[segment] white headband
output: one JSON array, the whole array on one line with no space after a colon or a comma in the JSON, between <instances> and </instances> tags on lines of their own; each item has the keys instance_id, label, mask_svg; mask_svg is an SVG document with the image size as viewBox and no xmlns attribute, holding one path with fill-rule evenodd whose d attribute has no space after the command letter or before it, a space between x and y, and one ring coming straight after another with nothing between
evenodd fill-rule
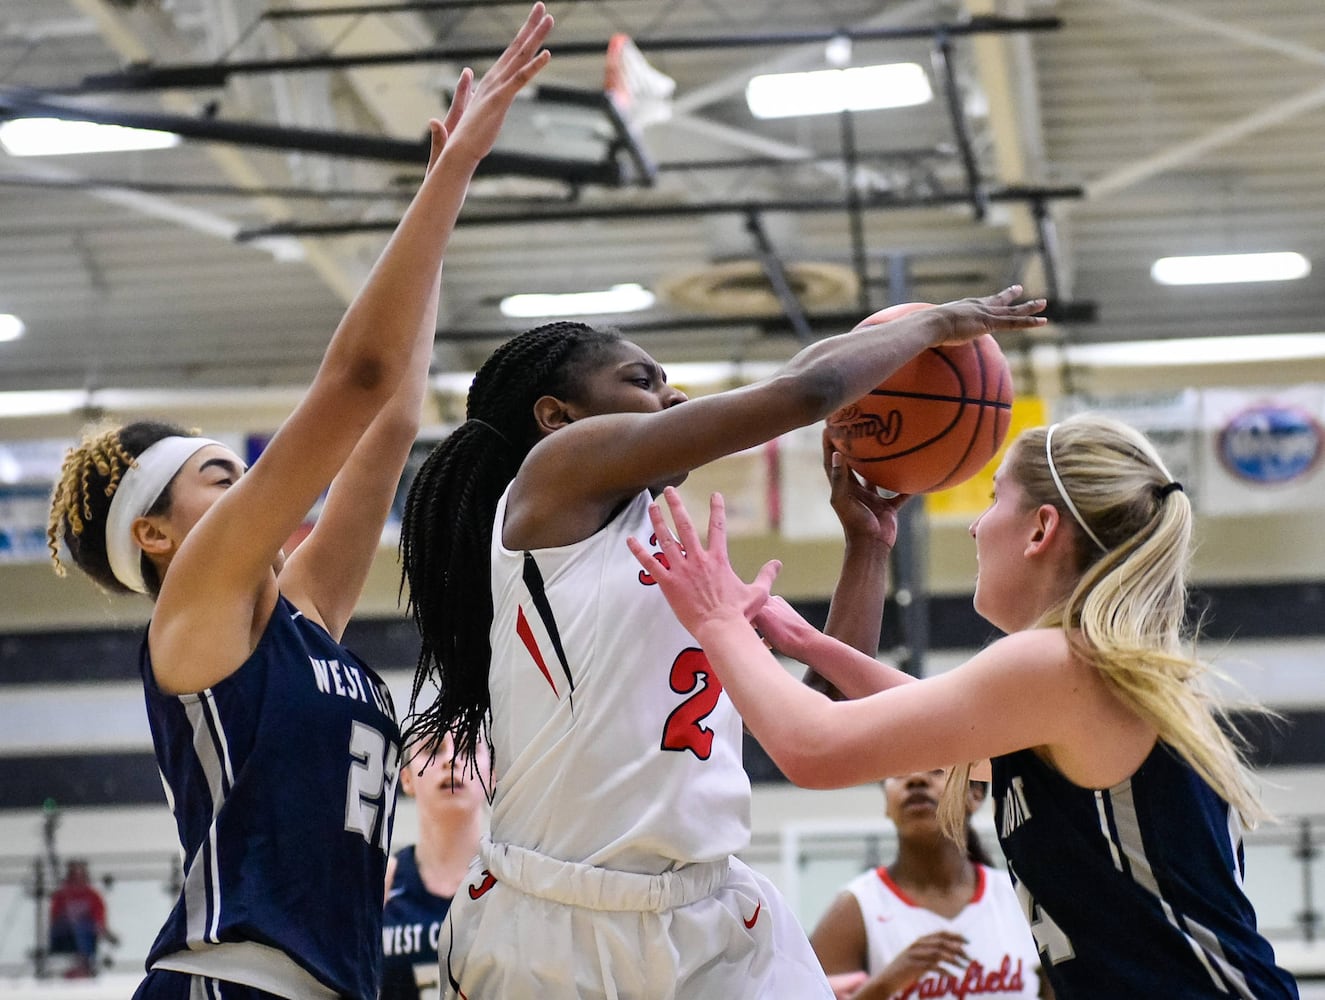
<instances>
[{"instance_id":1,"label":"white headband","mask_svg":"<svg viewBox=\"0 0 1325 1000\"><path fill-rule=\"evenodd\" d=\"M148 512L185 462L202 447L221 444L208 438L172 436L161 439L145 449L123 473L111 500L105 528L106 549L110 568L117 580L133 591L144 594L149 592L141 571L141 551L134 541L131 528L135 520Z\"/></svg>"},{"instance_id":2,"label":"white headband","mask_svg":"<svg viewBox=\"0 0 1325 1000\"><path fill-rule=\"evenodd\" d=\"M1058 424L1053 424L1046 430L1046 443L1045 448L1048 468L1059 495L1076 522L1101 551L1107 553L1109 550L1087 524L1071 499L1055 465L1052 453L1052 436Z\"/></svg>"}]
</instances>

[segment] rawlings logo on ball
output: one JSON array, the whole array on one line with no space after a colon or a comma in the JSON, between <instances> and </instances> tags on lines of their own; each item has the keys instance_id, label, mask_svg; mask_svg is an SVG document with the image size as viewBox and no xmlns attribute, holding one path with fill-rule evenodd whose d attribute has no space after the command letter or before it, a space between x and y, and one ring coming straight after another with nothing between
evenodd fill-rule
<instances>
[{"instance_id":1,"label":"rawlings logo on ball","mask_svg":"<svg viewBox=\"0 0 1325 1000\"><path fill-rule=\"evenodd\" d=\"M896 410L891 410L886 413L871 413L862 411L858 405L853 404L839 410L828 419L835 440L842 440L849 452L853 443L862 440L870 440L881 446L890 445L897 441L902 432L902 415Z\"/></svg>"}]
</instances>

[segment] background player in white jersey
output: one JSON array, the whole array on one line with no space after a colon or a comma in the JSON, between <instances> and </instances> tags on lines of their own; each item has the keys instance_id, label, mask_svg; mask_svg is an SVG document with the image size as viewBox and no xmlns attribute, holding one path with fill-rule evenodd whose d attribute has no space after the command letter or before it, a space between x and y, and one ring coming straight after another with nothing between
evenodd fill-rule
<instances>
[{"instance_id":1,"label":"background player in white jersey","mask_svg":"<svg viewBox=\"0 0 1325 1000\"><path fill-rule=\"evenodd\" d=\"M891 862L857 876L838 894L811 933L810 942L840 996L856 1000L886 1000L890 998L960 998L970 996L1030 998L1053 995L1039 976L1039 957L1007 874L994 867L969 819L985 800L987 784L976 781L969 782L963 844L946 836L938 825L938 801L947 776L942 769L889 778L883 784L887 815L897 830L898 850ZM838 985L854 975L856 985L843 991Z\"/></svg>"},{"instance_id":2,"label":"background player in white jersey","mask_svg":"<svg viewBox=\"0 0 1325 1000\"><path fill-rule=\"evenodd\" d=\"M439 697L423 708L416 730L454 733L461 756L473 755L490 714L495 785L490 844L484 844L474 882L453 902L443 947L443 969L456 996L649 997L829 996L828 987L802 931L771 885L731 856L748 845L750 792L740 757L741 723L696 644L625 549L626 536L645 530L650 495L698 466L817 420L870 388L927 345L1039 324L1040 301L1013 305L1015 288L987 298L965 300L811 345L767 381L691 401L668 384L662 368L638 346L576 322L537 328L502 345L478 370L469 392L466 421L431 453L413 482L402 528L402 556L413 611L423 642L414 695L435 685Z\"/></svg>"},{"instance_id":3,"label":"background player in white jersey","mask_svg":"<svg viewBox=\"0 0 1325 1000\"><path fill-rule=\"evenodd\" d=\"M442 256L475 167L491 148L514 96L548 61L540 48L552 22L540 3L476 91L466 69L445 122L431 121L432 153L426 177L372 273L336 330L310 389L249 471L231 449L164 424L140 423L94 433L68 454L53 497L49 530L52 552L64 541L77 565L109 590L143 592L156 602L140 660L154 745L185 855L182 894L152 949L138 1000L295 998L334 997L375 1000L380 973L382 893L400 736L386 687L338 641L362 588L418 425L433 341ZM332 487L317 525L287 561L281 548L328 485ZM299 779L290 781L290 753L297 746Z\"/></svg>"},{"instance_id":4,"label":"background player in white jersey","mask_svg":"<svg viewBox=\"0 0 1325 1000\"><path fill-rule=\"evenodd\" d=\"M1242 887L1241 822L1262 816L1253 782L1201 680L1205 668L1181 647L1192 524L1191 505L1145 436L1115 420L1085 415L1020 434L996 474L993 503L971 526L979 566L975 610L1007 634L955 670L919 681L815 631L779 600L765 600L778 564L767 564L753 585L740 582L727 561L722 497L712 497L707 549L673 489L667 496L680 539L672 538L656 504L650 522L661 546L631 541L632 550L704 649L749 728L794 783L815 787L846 786L911 771L992 758L995 818L1001 844L1055 993L1060 998L1144 996L1296 998L1293 978L1277 966ZM810 665L855 701L833 702L787 675L746 620L751 605L763 606L755 621L773 647ZM956 767L940 809L949 833L959 837L968 764Z\"/></svg>"}]
</instances>

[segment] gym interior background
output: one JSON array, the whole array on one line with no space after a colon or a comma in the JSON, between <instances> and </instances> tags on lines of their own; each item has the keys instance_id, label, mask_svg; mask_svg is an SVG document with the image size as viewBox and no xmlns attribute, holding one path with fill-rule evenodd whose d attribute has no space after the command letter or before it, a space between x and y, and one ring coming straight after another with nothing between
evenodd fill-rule
<instances>
[{"instance_id":1,"label":"gym interior background","mask_svg":"<svg viewBox=\"0 0 1325 1000\"><path fill-rule=\"evenodd\" d=\"M1249 888L1284 962L1310 990L1325 973L1320 907L1325 895L1325 673L1325 461L1325 23L1316 0L704 0L567 0L555 4L554 60L473 186L446 264L425 450L461 412L469 375L495 344L560 307L587 318L588 302L512 300L518 294L612 293L599 316L653 353L688 392L703 393L756 378L804 345L895 301L942 301L1018 283L1051 301L1048 329L1001 342L1016 377L1018 426L1089 408L1121 414L1152 434L1198 506L1195 613L1204 617L1207 653L1244 689L1280 712L1283 725L1253 724L1254 752L1279 822L1252 835ZM0 994L59 996L58 957L41 955L41 908L56 860L88 857L122 940L97 988L122 997L178 885L174 835L151 755L134 664L146 603L107 598L81 579L56 580L45 560L45 500L63 449L89 419L167 414L253 454L294 404L339 317L421 176L424 121L440 111L463 64L483 68L524 13L525 0L23 0L0 9L0 518ZM721 462L691 477L688 497L728 493L737 563L747 572L774 554L786 563L779 589L812 616L824 614L839 555L812 430ZM917 507L909 518L881 654L920 672L944 670L989 637L969 607L974 557L965 526L985 502L987 476ZM848 876L888 854L878 788L822 793L792 790L751 744L756 833L748 859L774 876L808 924ZM903 65L897 80L923 83L910 105L760 117L751 109L754 77ZM350 641L406 697L414 640L398 605L394 539L388 530ZM36 119L144 126L167 138L161 149L28 155L12 125ZM1169 284L1162 257L1266 253L1205 284ZM903 85L854 79L851 94L896 95ZM1266 284L1242 281L1269 262L1291 267ZM402 801L397 830L415 829L410 805Z\"/></svg>"}]
</instances>

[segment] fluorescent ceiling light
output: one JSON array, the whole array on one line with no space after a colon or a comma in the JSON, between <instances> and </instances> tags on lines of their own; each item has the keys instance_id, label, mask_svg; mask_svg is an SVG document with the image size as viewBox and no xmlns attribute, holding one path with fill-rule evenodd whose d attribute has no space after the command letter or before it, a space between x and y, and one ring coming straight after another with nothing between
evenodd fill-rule
<instances>
[{"instance_id":1,"label":"fluorescent ceiling light","mask_svg":"<svg viewBox=\"0 0 1325 1000\"><path fill-rule=\"evenodd\" d=\"M1152 278L1158 283L1168 285L1211 284L1277 281L1301 279L1311 272L1310 262L1301 254L1294 252L1259 253L1167 257L1156 260L1151 268Z\"/></svg>"},{"instance_id":2,"label":"fluorescent ceiling light","mask_svg":"<svg viewBox=\"0 0 1325 1000\"><path fill-rule=\"evenodd\" d=\"M16 340L23 335L26 326L17 315L0 313L0 342L4 342Z\"/></svg>"},{"instance_id":3,"label":"fluorescent ceiling light","mask_svg":"<svg viewBox=\"0 0 1325 1000\"><path fill-rule=\"evenodd\" d=\"M607 290L559 294L531 293L513 295L501 300L500 310L504 316L515 318L532 318L623 313L643 310L653 306L655 295L637 283L616 284Z\"/></svg>"},{"instance_id":4,"label":"fluorescent ceiling light","mask_svg":"<svg viewBox=\"0 0 1325 1000\"><path fill-rule=\"evenodd\" d=\"M71 414L85 404L87 397L86 391L79 389L69 390L39 390L0 392L0 418L26 417Z\"/></svg>"},{"instance_id":5,"label":"fluorescent ceiling light","mask_svg":"<svg viewBox=\"0 0 1325 1000\"><path fill-rule=\"evenodd\" d=\"M926 103L932 99L933 94L926 71L918 63L899 63L852 68L754 76L746 87L747 104L752 114L761 119L824 114L910 106Z\"/></svg>"},{"instance_id":6,"label":"fluorescent ceiling light","mask_svg":"<svg viewBox=\"0 0 1325 1000\"><path fill-rule=\"evenodd\" d=\"M179 143L180 137L175 133L52 118L20 118L3 122L0 126L0 143L11 156L46 156L168 148Z\"/></svg>"},{"instance_id":7,"label":"fluorescent ceiling light","mask_svg":"<svg viewBox=\"0 0 1325 1000\"><path fill-rule=\"evenodd\" d=\"M1299 333L1172 339L1069 346L1064 349L1068 363L1085 368L1124 368L1168 366L1175 367L1228 364L1244 366L1257 363L1325 360L1325 333Z\"/></svg>"}]
</instances>

